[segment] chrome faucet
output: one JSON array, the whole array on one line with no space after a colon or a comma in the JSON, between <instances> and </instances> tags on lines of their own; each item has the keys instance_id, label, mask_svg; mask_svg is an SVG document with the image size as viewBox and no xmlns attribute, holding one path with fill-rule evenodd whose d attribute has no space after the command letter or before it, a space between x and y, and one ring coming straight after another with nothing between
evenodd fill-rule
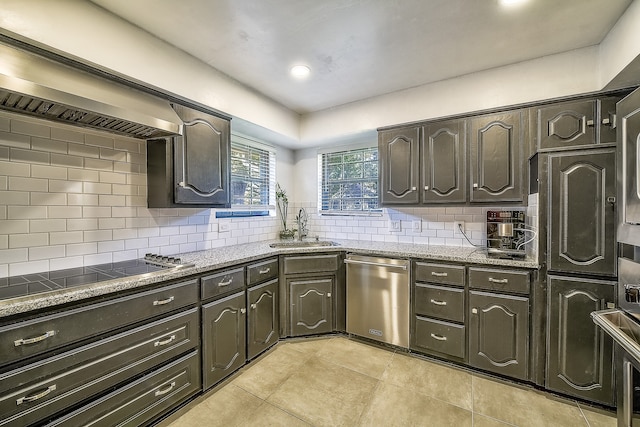
<instances>
[{"instance_id":1,"label":"chrome faucet","mask_svg":"<svg viewBox=\"0 0 640 427\"><path fill-rule=\"evenodd\" d=\"M308 218L306 212L303 207L301 208L296 218L298 229L298 241L302 241L304 236L305 237L308 233L306 227L307 222Z\"/></svg>"}]
</instances>

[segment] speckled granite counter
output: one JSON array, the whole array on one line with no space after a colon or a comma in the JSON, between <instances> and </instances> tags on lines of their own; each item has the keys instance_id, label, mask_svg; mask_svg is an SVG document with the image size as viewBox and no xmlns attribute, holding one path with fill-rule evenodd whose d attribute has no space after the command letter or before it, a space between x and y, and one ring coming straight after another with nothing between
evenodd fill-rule
<instances>
[{"instance_id":1,"label":"speckled granite counter","mask_svg":"<svg viewBox=\"0 0 640 427\"><path fill-rule=\"evenodd\" d=\"M379 255L392 257L425 259L519 268L538 269L537 262L488 258L484 251L473 248L394 243L371 242L348 240L335 240L340 246L279 249L270 248L271 241L244 244L182 254L180 256L185 263L194 264L194 267L176 271L172 270L148 277L137 277L112 280L50 293L0 300L0 318L117 292L132 289L166 281L203 273L213 270L277 255L291 253L334 252L338 251L355 252L366 255Z\"/></svg>"}]
</instances>

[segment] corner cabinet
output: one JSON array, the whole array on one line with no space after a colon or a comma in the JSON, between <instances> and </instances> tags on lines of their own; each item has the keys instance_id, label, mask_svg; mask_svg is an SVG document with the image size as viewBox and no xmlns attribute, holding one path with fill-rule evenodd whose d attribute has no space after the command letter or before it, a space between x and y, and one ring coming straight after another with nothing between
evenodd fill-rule
<instances>
[{"instance_id":1,"label":"corner cabinet","mask_svg":"<svg viewBox=\"0 0 640 427\"><path fill-rule=\"evenodd\" d=\"M616 269L616 237L615 233L616 215L615 207L616 187L615 148L574 151L549 154L548 180L548 193L549 220L548 235L548 270L552 271L594 274L614 277Z\"/></svg>"},{"instance_id":2,"label":"corner cabinet","mask_svg":"<svg viewBox=\"0 0 640 427\"><path fill-rule=\"evenodd\" d=\"M200 111L174 104L173 108L183 121L183 135L167 139L151 140L147 144L148 208L181 207L192 205L204 207L230 207L230 120Z\"/></svg>"},{"instance_id":3,"label":"corner cabinet","mask_svg":"<svg viewBox=\"0 0 640 427\"><path fill-rule=\"evenodd\" d=\"M472 118L470 122L470 181L471 187L470 202L523 202L523 170L522 149L524 145L525 116L521 110Z\"/></svg>"},{"instance_id":4,"label":"corner cabinet","mask_svg":"<svg viewBox=\"0 0 640 427\"><path fill-rule=\"evenodd\" d=\"M548 340L546 375L546 387L551 390L612 406L614 401L613 382L614 375L613 358L613 340L590 320L590 312L602 310L615 303L615 282L580 278L549 276L548 303L548 322L547 326Z\"/></svg>"},{"instance_id":5,"label":"corner cabinet","mask_svg":"<svg viewBox=\"0 0 640 427\"><path fill-rule=\"evenodd\" d=\"M414 205L419 203L419 160L420 126L415 126L396 130L380 131L378 140L379 162L379 175L380 201L382 205Z\"/></svg>"}]
</instances>

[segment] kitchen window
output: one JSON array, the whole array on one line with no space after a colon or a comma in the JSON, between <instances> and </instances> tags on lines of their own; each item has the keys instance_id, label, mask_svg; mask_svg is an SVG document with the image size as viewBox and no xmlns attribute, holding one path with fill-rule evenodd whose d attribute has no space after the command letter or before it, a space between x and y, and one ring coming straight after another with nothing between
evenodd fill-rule
<instances>
[{"instance_id":1,"label":"kitchen window","mask_svg":"<svg viewBox=\"0 0 640 427\"><path fill-rule=\"evenodd\" d=\"M231 204L233 210L242 211L256 211L267 212L275 207L275 150L270 146L232 133L231 142Z\"/></svg>"},{"instance_id":2,"label":"kitchen window","mask_svg":"<svg viewBox=\"0 0 640 427\"><path fill-rule=\"evenodd\" d=\"M348 150L319 153L318 158L319 184L318 201L320 213L329 214L359 214L377 212L381 212L378 201L378 148L369 146L354 148Z\"/></svg>"}]
</instances>

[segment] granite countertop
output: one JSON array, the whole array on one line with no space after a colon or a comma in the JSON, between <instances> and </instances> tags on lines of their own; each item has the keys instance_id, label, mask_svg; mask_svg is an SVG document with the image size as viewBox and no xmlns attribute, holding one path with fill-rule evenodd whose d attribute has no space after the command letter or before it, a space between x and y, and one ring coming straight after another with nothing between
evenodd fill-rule
<instances>
[{"instance_id":1,"label":"granite countertop","mask_svg":"<svg viewBox=\"0 0 640 427\"><path fill-rule=\"evenodd\" d=\"M148 276L117 279L53 292L0 300L0 318L99 296L199 274L226 267L287 253L350 252L366 255L377 255L402 258L410 258L469 263L506 267L538 269L538 263L526 260L513 260L489 258L483 250L475 248L426 245L401 243L372 242L349 240L334 240L339 246L292 248L272 248L268 246L275 241L268 241L229 246L207 250L180 254L183 263L194 264L193 267L177 270L172 270Z\"/></svg>"}]
</instances>

